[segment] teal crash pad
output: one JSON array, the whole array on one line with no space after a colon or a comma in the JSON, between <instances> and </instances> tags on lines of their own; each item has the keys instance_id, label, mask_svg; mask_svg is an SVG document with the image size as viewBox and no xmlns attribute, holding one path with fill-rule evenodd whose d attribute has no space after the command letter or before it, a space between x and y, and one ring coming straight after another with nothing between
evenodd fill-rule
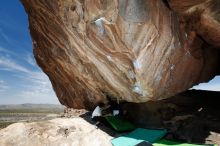
<instances>
[{"instance_id":1,"label":"teal crash pad","mask_svg":"<svg viewBox=\"0 0 220 146\"><path fill-rule=\"evenodd\" d=\"M126 135L122 136L119 137L111 140L111 142L113 145L114 146L134 146L144 141L146 141L152 143L153 143L159 140L166 135L167 131L166 129L147 129L139 128Z\"/></svg>"},{"instance_id":2,"label":"teal crash pad","mask_svg":"<svg viewBox=\"0 0 220 146\"><path fill-rule=\"evenodd\" d=\"M218 146L216 145L207 145L203 144L205 145L193 144L183 143L167 140L163 139L158 141L154 143L153 142L153 146Z\"/></svg>"},{"instance_id":3,"label":"teal crash pad","mask_svg":"<svg viewBox=\"0 0 220 146\"><path fill-rule=\"evenodd\" d=\"M106 116L105 118L109 124L113 127L113 129L119 132L130 131L135 129L136 128L133 124L126 120L118 116Z\"/></svg>"}]
</instances>

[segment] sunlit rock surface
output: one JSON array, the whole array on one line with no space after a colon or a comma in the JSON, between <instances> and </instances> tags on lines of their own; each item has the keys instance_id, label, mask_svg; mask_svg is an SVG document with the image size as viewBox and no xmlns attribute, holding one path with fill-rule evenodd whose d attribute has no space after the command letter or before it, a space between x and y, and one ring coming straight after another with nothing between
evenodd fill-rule
<instances>
[{"instance_id":1,"label":"sunlit rock surface","mask_svg":"<svg viewBox=\"0 0 220 146\"><path fill-rule=\"evenodd\" d=\"M46 146L63 146L67 145L76 146L111 146L110 140L113 138L101 130L96 128L96 126L92 125L82 118L76 118L69 119L61 118L55 119L48 121L37 122L29 123L16 123L11 125L4 129L0 130L0 145L3 146Z\"/></svg>"},{"instance_id":2,"label":"sunlit rock surface","mask_svg":"<svg viewBox=\"0 0 220 146\"><path fill-rule=\"evenodd\" d=\"M33 42L35 57L39 65L49 77L60 102L68 107L92 109L99 102L106 102L106 97L131 102L143 102L164 99L183 91L198 83L210 80L217 72L219 65L219 48L220 44L219 3L217 0L185 0L181 1L175 0L74 0L58 0L54 1L48 0L21 0L29 16L30 30Z\"/></svg>"}]
</instances>

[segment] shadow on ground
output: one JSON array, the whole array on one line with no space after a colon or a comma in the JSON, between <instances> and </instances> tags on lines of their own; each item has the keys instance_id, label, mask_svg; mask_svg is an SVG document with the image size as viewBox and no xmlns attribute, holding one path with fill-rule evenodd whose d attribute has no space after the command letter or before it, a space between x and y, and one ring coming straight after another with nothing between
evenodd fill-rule
<instances>
[{"instance_id":1,"label":"shadow on ground","mask_svg":"<svg viewBox=\"0 0 220 146\"><path fill-rule=\"evenodd\" d=\"M147 128L166 128L168 131L166 138L177 141L184 142L202 144L212 144L214 143L220 145L220 92L205 91L195 90L190 90L178 95L168 99L155 102L150 102L138 104L136 103L125 103L121 104L121 107L126 114L124 117L128 119L138 127ZM125 133L118 133L112 129L108 123L103 120L97 127L112 136L116 137L121 135ZM91 112L88 112L80 116L93 125L97 124L96 122L91 120Z\"/></svg>"}]
</instances>

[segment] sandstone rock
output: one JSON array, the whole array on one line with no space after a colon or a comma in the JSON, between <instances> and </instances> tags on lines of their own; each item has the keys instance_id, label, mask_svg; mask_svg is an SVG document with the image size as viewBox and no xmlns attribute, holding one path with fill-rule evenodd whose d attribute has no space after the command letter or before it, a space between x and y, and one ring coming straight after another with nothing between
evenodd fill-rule
<instances>
[{"instance_id":1,"label":"sandstone rock","mask_svg":"<svg viewBox=\"0 0 220 146\"><path fill-rule=\"evenodd\" d=\"M16 123L11 125L4 129L0 130L0 145L3 146L40 146L111 146L110 140L112 137L107 134L89 123L83 119L78 117L79 118L75 118L67 119L66 118L60 119L55 119L48 121L37 122L31 123Z\"/></svg>"},{"instance_id":2,"label":"sandstone rock","mask_svg":"<svg viewBox=\"0 0 220 146\"><path fill-rule=\"evenodd\" d=\"M162 0L72 0L59 0L53 1L37 0L21 0L29 16L30 30L33 42L35 57L39 65L49 77L60 102L69 107L91 109L100 102L106 102L107 97L124 101L133 102L144 102L152 100L158 100L170 97L191 87L196 84L210 80L217 72L219 65L219 50L215 48L219 46L219 20L218 5L212 9L208 4L201 8L204 12L197 15L197 10L194 6L207 1L201 0L185 0L183 1L171 0L167 2ZM188 14L192 7L195 12ZM210 0L206 3L213 3Z\"/></svg>"},{"instance_id":3,"label":"sandstone rock","mask_svg":"<svg viewBox=\"0 0 220 146\"><path fill-rule=\"evenodd\" d=\"M183 22L184 20L187 25L188 23L188 29L194 30L205 40L210 44L217 47L220 47L220 1L218 0L186 0L182 1L176 0L169 0L170 7L179 14L180 14L180 16L184 17Z\"/></svg>"}]
</instances>

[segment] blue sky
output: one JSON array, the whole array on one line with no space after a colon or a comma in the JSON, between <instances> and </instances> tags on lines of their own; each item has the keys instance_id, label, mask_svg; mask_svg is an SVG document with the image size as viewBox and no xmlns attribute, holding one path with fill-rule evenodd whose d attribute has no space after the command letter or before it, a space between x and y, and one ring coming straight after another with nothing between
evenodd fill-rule
<instances>
[{"instance_id":1,"label":"blue sky","mask_svg":"<svg viewBox=\"0 0 220 146\"><path fill-rule=\"evenodd\" d=\"M0 11L0 104L6 104L29 103L59 103L53 91L49 80L46 75L42 72L35 62L32 51L32 44L28 28L28 23L27 16L21 4L18 0L1 0ZM201 84L193 88L199 89L220 91L220 77L217 77L208 84Z\"/></svg>"},{"instance_id":2,"label":"blue sky","mask_svg":"<svg viewBox=\"0 0 220 146\"><path fill-rule=\"evenodd\" d=\"M19 0L1 0L0 11L0 104L6 104L29 103L59 103L51 86L51 84L48 78L40 69L37 65L33 57L32 48L32 44L28 28L28 23L27 16Z\"/></svg>"},{"instance_id":3,"label":"blue sky","mask_svg":"<svg viewBox=\"0 0 220 146\"><path fill-rule=\"evenodd\" d=\"M216 77L207 83L202 83L198 85L193 87L193 89L207 90L216 91L220 91L220 76L216 76Z\"/></svg>"}]
</instances>

